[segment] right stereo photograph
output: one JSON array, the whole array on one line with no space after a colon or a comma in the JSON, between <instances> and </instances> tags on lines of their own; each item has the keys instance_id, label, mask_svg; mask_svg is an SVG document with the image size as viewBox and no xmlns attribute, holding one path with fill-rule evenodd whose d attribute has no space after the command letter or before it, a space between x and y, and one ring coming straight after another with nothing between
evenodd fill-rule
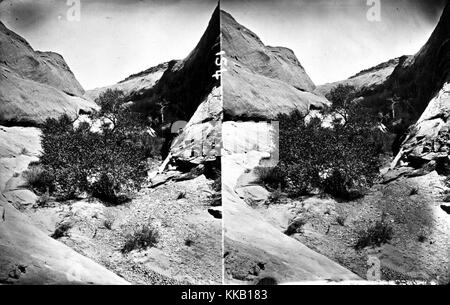
<instances>
[{"instance_id":1,"label":"right stereo photograph","mask_svg":"<svg viewBox=\"0 0 450 305\"><path fill-rule=\"evenodd\" d=\"M450 67L450 6L444 1L331 1L240 1L222 0L220 4L221 58L223 101L222 146L222 183L224 284L366 283L409 282L445 284L450 281Z\"/></svg>"}]
</instances>

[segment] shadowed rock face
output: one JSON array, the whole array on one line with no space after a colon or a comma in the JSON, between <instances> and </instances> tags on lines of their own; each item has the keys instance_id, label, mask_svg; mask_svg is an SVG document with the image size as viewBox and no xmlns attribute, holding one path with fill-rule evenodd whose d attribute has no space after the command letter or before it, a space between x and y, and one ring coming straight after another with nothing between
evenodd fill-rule
<instances>
[{"instance_id":1,"label":"shadowed rock face","mask_svg":"<svg viewBox=\"0 0 450 305\"><path fill-rule=\"evenodd\" d=\"M168 68L170 62L166 62L150 68L144 71L131 75L125 79L116 84L85 91L85 97L93 101L97 98L108 89L114 90L118 90L122 91L127 98L131 100L138 99L154 86Z\"/></svg>"},{"instance_id":2,"label":"shadowed rock face","mask_svg":"<svg viewBox=\"0 0 450 305\"><path fill-rule=\"evenodd\" d=\"M409 133L403 145L404 160L415 166L421 166L429 162L436 163L438 171L448 171L450 144L449 134L450 126L448 119L450 115L449 104L450 100L449 96L450 68L450 4L447 4L437 25L429 40L416 55L407 59L395 69L389 81L392 85L401 88L400 96L408 96L416 109L422 114Z\"/></svg>"},{"instance_id":3,"label":"shadowed rock face","mask_svg":"<svg viewBox=\"0 0 450 305\"><path fill-rule=\"evenodd\" d=\"M61 55L51 52L44 52L36 51L21 37L8 29L0 21L0 124L38 125L50 117L56 117L64 113L76 118L80 110L88 112L97 107L95 104L81 98L84 91Z\"/></svg>"},{"instance_id":4,"label":"shadowed rock face","mask_svg":"<svg viewBox=\"0 0 450 305\"><path fill-rule=\"evenodd\" d=\"M217 53L220 52L220 33L219 10L217 7L210 20L207 28L197 45L184 60L174 60L169 62L167 68L164 72L161 77L152 88L137 95L131 96L138 110L151 114L155 113L155 109L159 110L157 103L165 100L168 104L166 111L166 117L167 121L183 120L189 120L199 106L211 92L213 88L220 85L218 80L211 76L216 73L217 67L215 63Z\"/></svg>"},{"instance_id":5,"label":"shadowed rock face","mask_svg":"<svg viewBox=\"0 0 450 305\"><path fill-rule=\"evenodd\" d=\"M280 113L288 113L294 110L306 112L312 107L321 108L329 102L323 97L312 93L315 86L292 51L286 48L265 46L255 33L241 25L227 12L221 11L222 48L228 61L225 73L223 77L224 107L224 120L273 119Z\"/></svg>"}]
</instances>

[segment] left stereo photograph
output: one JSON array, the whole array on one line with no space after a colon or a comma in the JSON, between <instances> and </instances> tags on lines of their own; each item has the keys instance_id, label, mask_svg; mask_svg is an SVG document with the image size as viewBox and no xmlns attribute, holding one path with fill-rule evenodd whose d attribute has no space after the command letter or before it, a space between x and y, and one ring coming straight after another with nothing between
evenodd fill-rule
<instances>
[{"instance_id":1,"label":"left stereo photograph","mask_svg":"<svg viewBox=\"0 0 450 305\"><path fill-rule=\"evenodd\" d=\"M20 1L0 0L0 284L223 284L223 249L220 151L222 111L220 21L218 1L97 1L83 0L61 1Z\"/></svg>"}]
</instances>

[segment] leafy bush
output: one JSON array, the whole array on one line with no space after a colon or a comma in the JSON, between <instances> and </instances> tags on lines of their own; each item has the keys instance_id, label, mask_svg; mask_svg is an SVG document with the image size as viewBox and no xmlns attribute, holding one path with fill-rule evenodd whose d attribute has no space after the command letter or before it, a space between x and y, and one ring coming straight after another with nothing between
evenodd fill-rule
<instances>
[{"instance_id":1,"label":"leafy bush","mask_svg":"<svg viewBox=\"0 0 450 305\"><path fill-rule=\"evenodd\" d=\"M311 193L314 189L319 189L336 197L344 199L353 199L363 194L364 189L372 185L379 172L379 156L381 145L374 122L369 114L365 114L364 110L357 105L346 105L347 109L341 112L345 120L335 120L331 127L324 127L319 119L312 119L306 122L303 115L298 111L289 115L283 114L278 117L280 126L279 139L279 155L280 161L274 169L266 169L258 171L261 180L270 185L281 183L291 197L295 197Z\"/></svg>"},{"instance_id":2,"label":"leafy bush","mask_svg":"<svg viewBox=\"0 0 450 305\"><path fill-rule=\"evenodd\" d=\"M155 247L159 240L159 233L153 228L149 226L142 226L142 228L136 231L132 234L127 235L125 243L121 251L123 253L128 253L134 250L139 249L146 249L149 247Z\"/></svg>"},{"instance_id":3,"label":"leafy bush","mask_svg":"<svg viewBox=\"0 0 450 305\"><path fill-rule=\"evenodd\" d=\"M357 251L358 250L362 249L368 246L380 246L385 243L391 240L393 235L393 229L389 225L382 221L377 221L374 226L372 226L365 230L359 232L357 241L354 247Z\"/></svg>"},{"instance_id":4,"label":"leafy bush","mask_svg":"<svg viewBox=\"0 0 450 305\"><path fill-rule=\"evenodd\" d=\"M145 125L140 115L132 113L124 104L120 94L108 91L97 100L102 107L99 113L92 114L92 119L107 118L107 122L102 125L101 132L93 132L89 123L84 122L75 128L69 117L64 115L58 119L49 119L42 125L42 143L43 153L40 161L46 173L51 173L52 181L52 191L61 199L67 199L75 197L80 193L85 191L100 199L113 204L117 204L126 201L129 197L130 192L138 190L146 177L148 149L143 141L145 132Z\"/></svg>"}]
</instances>

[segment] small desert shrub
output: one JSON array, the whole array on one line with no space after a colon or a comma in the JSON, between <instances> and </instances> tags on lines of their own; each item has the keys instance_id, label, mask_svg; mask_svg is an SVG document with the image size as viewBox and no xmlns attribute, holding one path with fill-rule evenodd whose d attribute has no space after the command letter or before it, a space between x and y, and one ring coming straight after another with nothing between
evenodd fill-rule
<instances>
[{"instance_id":1,"label":"small desert shrub","mask_svg":"<svg viewBox=\"0 0 450 305\"><path fill-rule=\"evenodd\" d=\"M345 225L346 217L342 215L338 215L336 218L337 223L341 226L344 226Z\"/></svg>"},{"instance_id":2,"label":"small desert shrub","mask_svg":"<svg viewBox=\"0 0 450 305\"><path fill-rule=\"evenodd\" d=\"M186 197L186 191L180 191L178 194L176 199L178 200L183 199L187 198Z\"/></svg>"},{"instance_id":3,"label":"small desert shrub","mask_svg":"<svg viewBox=\"0 0 450 305\"><path fill-rule=\"evenodd\" d=\"M422 243L425 242L426 238L426 236L422 234L418 235L418 241Z\"/></svg>"},{"instance_id":4,"label":"small desert shrub","mask_svg":"<svg viewBox=\"0 0 450 305\"><path fill-rule=\"evenodd\" d=\"M46 207L51 200L51 198L48 191L39 196L36 202L36 206L39 207Z\"/></svg>"},{"instance_id":5,"label":"small desert shrub","mask_svg":"<svg viewBox=\"0 0 450 305\"><path fill-rule=\"evenodd\" d=\"M358 233L358 239L354 247L357 250L359 250L369 246L380 246L388 242L392 239L393 233L393 229L387 224L381 221L377 221L374 226L369 227L369 228Z\"/></svg>"},{"instance_id":6,"label":"small desert shrub","mask_svg":"<svg viewBox=\"0 0 450 305\"><path fill-rule=\"evenodd\" d=\"M37 165L31 165L27 170L23 172L23 176L27 185L37 191L41 193L48 191L46 190L53 191L54 189L54 178L49 171L43 168L43 166Z\"/></svg>"},{"instance_id":7,"label":"small desert shrub","mask_svg":"<svg viewBox=\"0 0 450 305\"><path fill-rule=\"evenodd\" d=\"M185 246L189 247L193 245L192 244L195 242L191 239L193 238L187 237L189 238L186 238L184 242Z\"/></svg>"},{"instance_id":8,"label":"small desert shrub","mask_svg":"<svg viewBox=\"0 0 450 305\"><path fill-rule=\"evenodd\" d=\"M65 222L60 224L56 227L56 228L54 232L51 236L52 238L57 239L61 238L62 237L67 236L68 232L68 230L72 227L70 223Z\"/></svg>"},{"instance_id":9,"label":"small desert shrub","mask_svg":"<svg viewBox=\"0 0 450 305\"><path fill-rule=\"evenodd\" d=\"M221 179L221 175L219 171L218 174L216 178L211 185L213 192L212 194L208 196L208 199L210 206L221 206L222 204Z\"/></svg>"},{"instance_id":10,"label":"small desert shrub","mask_svg":"<svg viewBox=\"0 0 450 305\"><path fill-rule=\"evenodd\" d=\"M272 277L267 277L268 276L258 279L255 285L277 285L278 283L276 279Z\"/></svg>"},{"instance_id":11,"label":"small desert shrub","mask_svg":"<svg viewBox=\"0 0 450 305\"><path fill-rule=\"evenodd\" d=\"M276 204L280 203L281 198L282 196L282 192L278 190L275 190L271 193L270 194L268 200L267 199L266 204Z\"/></svg>"},{"instance_id":12,"label":"small desert shrub","mask_svg":"<svg viewBox=\"0 0 450 305\"><path fill-rule=\"evenodd\" d=\"M209 204L209 205L214 207L217 206L221 206L222 204L222 199L221 192L214 192L214 193L208 196Z\"/></svg>"},{"instance_id":13,"label":"small desert shrub","mask_svg":"<svg viewBox=\"0 0 450 305\"><path fill-rule=\"evenodd\" d=\"M255 174L256 174L258 178L258 182L264 185L274 189L278 189L281 186L285 186L286 182L285 177L279 167L256 167L255 170Z\"/></svg>"},{"instance_id":14,"label":"small desert shrub","mask_svg":"<svg viewBox=\"0 0 450 305\"><path fill-rule=\"evenodd\" d=\"M149 247L155 247L159 240L159 234L157 230L149 226L141 226L143 227L126 236L126 241L121 251L123 253L128 253L134 250L139 249L146 249Z\"/></svg>"},{"instance_id":15,"label":"small desert shrub","mask_svg":"<svg viewBox=\"0 0 450 305\"><path fill-rule=\"evenodd\" d=\"M413 187L415 188L412 188L409 194L411 196L418 194L419 189L417 187Z\"/></svg>"},{"instance_id":16,"label":"small desert shrub","mask_svg":"<svg viewBox=\"0 0 450 305\"><path fill-rule=\"evenodd\" d=\"M288 227L285 231L284 234L288 235L288 236L292 235L296 233L302 233L303 231L303 227L306 223L306 220L302 218L296 218L290 223Z\"/></svg>"}]
</instances>

